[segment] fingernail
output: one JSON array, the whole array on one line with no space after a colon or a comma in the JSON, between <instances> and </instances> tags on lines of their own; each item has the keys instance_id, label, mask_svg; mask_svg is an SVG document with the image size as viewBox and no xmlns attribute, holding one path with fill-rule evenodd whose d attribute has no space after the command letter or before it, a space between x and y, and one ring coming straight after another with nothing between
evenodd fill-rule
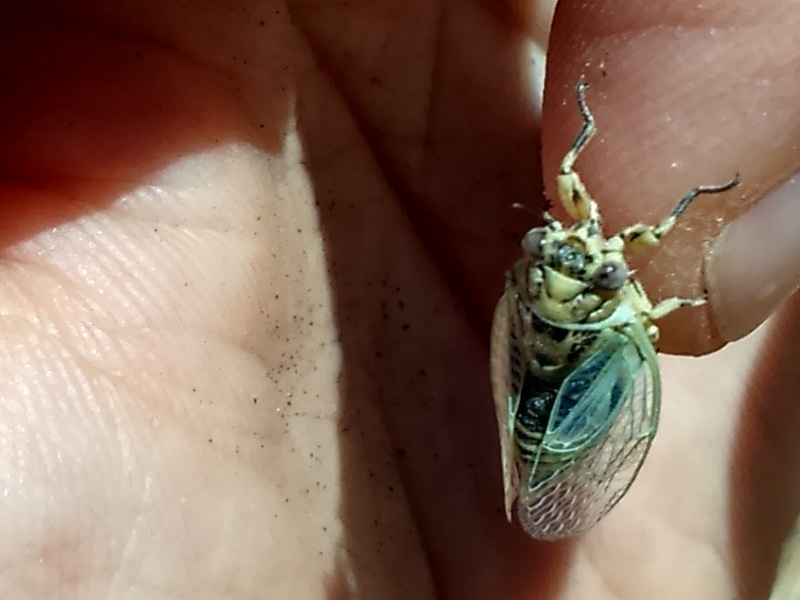
<instances>
[{"instance_id":1,"label":"fingernail","mask_svg":"<svg viewBox=\"0 0 800 600\"><path fill-rule=\"evenodd\" d=\"M753 207L726 226L706 256L706 274L711 306L717 330L725 341L733 341L742 337L754 329L774 312L776 308L800 286L800 175L795 174L790 180L775 190Z\"/></svg>"}]
</instances>

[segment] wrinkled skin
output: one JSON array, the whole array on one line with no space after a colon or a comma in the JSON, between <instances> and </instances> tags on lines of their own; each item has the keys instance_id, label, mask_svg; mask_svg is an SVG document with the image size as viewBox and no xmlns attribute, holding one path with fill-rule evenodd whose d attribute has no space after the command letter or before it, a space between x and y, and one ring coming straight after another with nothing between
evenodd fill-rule
<instances>
[{"instance_id":1,"label":"wrinkled skin","mask_svg":"<svg viewBox=\"0 0 800 600\"><path fill-rule=\"evenodd\" d=\"M640 220L655 221L695 184L724 182L740 170L744 185L724 201L706 197L658 251L643 258L639 272L653 296L710 294L711 304L664 322L661 349L702 355L747 332L770 311L739 323L731 306L747 306L763 270L721 272L737 253L761 256L754 246L729 244L702 258L722 226L797 168L800 121L796 3L763 3L755 16L743 0L716 9L672 2L638 13L619 0L560 10L554 22L542 121L532 100L527 40L542 39L548 7L528 13L517 3L289 3L52 3L34 1L3 9L2 166L2 348L0 466L3 495L0 588L8 598L210 598L519 599L764 598L798 502L797 303L789 303L769 328L704 359L663 357L664 401L661 430L639 480L616 510L582 540L550 545L529 540L502 515L499 455L487 374L489 317L524 230L538 222L543 183L552 198L555 167L580 125L573 97L575 81L585 74L600 133L577 165L613 230Z\"/></svg>"}]
</instances>

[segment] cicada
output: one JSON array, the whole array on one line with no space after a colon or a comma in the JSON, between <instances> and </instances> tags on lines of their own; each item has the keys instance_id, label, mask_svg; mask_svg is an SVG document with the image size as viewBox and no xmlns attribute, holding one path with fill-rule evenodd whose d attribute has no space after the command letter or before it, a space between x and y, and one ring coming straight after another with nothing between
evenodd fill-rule
<instances>
[{"instance_id":1,"label":"cicada","mask_svg":"<svg viewBox=\"0 0 800 600\"><path fill-rule=\"evenodd\" d=\"M619 502L639 472L657 430L661 398L660 376L654 344L660 335L656 320L680 308L701 306L706 299L669 298L653 304L627 264L624 252L657 245L698 195L722 193L739 184L739 175L725 185L696 187L687 193L664 220L653 226L635 223L609 238L603 235L601 214L573 166L595 131L595 121L585 101L586 84L582 81L577 85L577 98L584 125L562 161L557 181L559 199L573 223L569 226L544 213L544 226L529 230L521 241L523 255L507 273L505 291L495 310L491 344L492 385L501 445L506 517L511 520L512 506L516 500L518 520L526 532L534 538L552 540L578 535L593 526Z\"/></svg>"}]
</instances>

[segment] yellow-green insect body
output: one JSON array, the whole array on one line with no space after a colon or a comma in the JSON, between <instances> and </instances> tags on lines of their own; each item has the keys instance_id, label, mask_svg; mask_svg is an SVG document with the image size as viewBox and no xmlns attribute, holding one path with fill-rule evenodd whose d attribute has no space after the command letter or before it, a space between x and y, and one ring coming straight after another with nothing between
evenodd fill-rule
<instances>
[{"instance_id":1,"label":"yellow-green insect body","mask_svg":"<svg viewBox=\"0 0 800 600\"><path fill-rule=\"evenodd\" d=\"M595 524L622 498L641 467L657 429L661 395L658 365L653 344L659 336L655 320L681 307L701 305L706 300L670 298L653 306L641 285L632 278L623 251L657 244L697 195L724 191L738 184L738 177L724 186L705 186L692 189L665 220L655 226L636 224L607 239L603 234L600 212L573 168L577 157L594 132L594 121L584 100L586 84L579 83L577 93L584 126L562 163L558 180L560 201L575 222L568 227L546 214L544 226L530 230L522 240L523 256L508 272L505 291L496 308L492 336L492 383L501 444L506 514L510 521L512 506L516 500L518 519L527 533L539 539L559 539L581 533Z\"/></svg>"}]
</instances>

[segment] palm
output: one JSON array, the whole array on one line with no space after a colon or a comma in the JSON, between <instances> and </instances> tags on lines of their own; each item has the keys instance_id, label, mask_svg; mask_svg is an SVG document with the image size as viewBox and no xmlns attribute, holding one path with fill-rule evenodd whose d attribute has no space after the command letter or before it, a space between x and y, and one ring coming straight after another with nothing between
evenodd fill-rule
<instances>
[{"instance_id":1,"label":"palm","mask_svg":"<svg viewBox=\"0 0 800 600\"><path fill-rule=\"evenodd\" d=\"M254 4L245 18L195 12L124 23L138 34L130 38L35 26L13 41L39 70L4 96L10 114L19 115L7 134L8 197L27 199L6 212L6 285L2 298L7 345L4 376L7 562L32 576L9 581L17 596L62 597L67 585L80 597L160 592L165 597L262 597L465 598L585 597L601 576L610 597L655 597L681 573L698 574L692 584L715 591L768 578L771 563L748 556L733 564L729 544L750 544L760 528L775 528L761 549L773 557L786 516L766 525L748 513L743 538L729 539L728 465L742 443L733 432L744 396L740 365L752 361L746 346L693 364L667 359L664 425L641 479L618 509L583 541L569 545L538 544L525 538L502 514L498 453L487 373L488 319L520 234L534 219L509 207L519 200L539 211L542 197L534 145L538 130L520 73L521 33L473 15L474 8L429 6L372 14L365 29L340 9L291 6L291 21L279 10ZM685 373L713 369L729 387L701 389ZM780 483L778 475L744 482L737 492ZM765 451L755 441L750 457Z\"/></svg>"}]
</instances>

